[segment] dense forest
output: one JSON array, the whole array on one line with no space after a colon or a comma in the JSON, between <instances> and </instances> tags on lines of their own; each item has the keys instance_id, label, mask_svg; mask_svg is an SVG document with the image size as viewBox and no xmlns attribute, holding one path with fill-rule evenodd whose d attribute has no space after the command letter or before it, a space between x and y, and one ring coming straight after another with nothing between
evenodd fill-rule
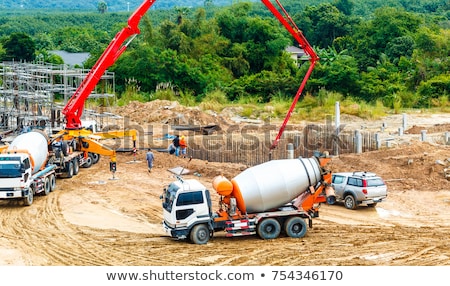
<instances>
[{"instance_id":1,"label":"dense forest","mask_svg":"<svg viewBox=\"0 0 450 286\"><path fill-rule=\"evenodd\" d=\"M140 25L141 33L109 70L116 73L116 90L119 97L129 96L130 90L139 91L141 100L155 98L156 88L162 84L170 86L170 92L198 103L207 98L215 97L219 100L234 101L249 99L262 103L294 97L308 67L309 61L295 62L285 50L287 46L294 45L292 37L260 2L235 1L228 5L213 1L198 2L196 7L181 6L197 2L165 1L179 4L166 9L152 8L142 19ZM450 2L446 0L355 0L306 1L286 0L281 2L320 57L306 87L307 95L320 101L327 97L350 98L376 103L392 108L450 106ZM131 12L115 5L127 6L128 1L115 1L114 6L106 1L65 1L2 1L2 6L22 4L18 12L11 9L0 12L0 61L18 60L33 61L38 59L57 64L63 63L61 58L47 52L57 49L73 52L90 52L91 57L84 66L91 67L117 32L124 26ZM130 8L140 4L134 1ZM80 9L87 12L73 12Z\"/></svg>"},{"instance_id":2,"label":"dense forest","mask_svg":"<svg viewBox=\"0 0 450 286\"><path fill-rule=\"evenodd\" d=\"M113 0L115 1L107 0L80 0L76 1L60 0L0 0L0 9L7 9L11 12L20 13L20 11L24 11L28 12L31 10L40 11L38 10L53 11L96 11L100 3L104 2L107 6L107 10L111 12L118 12L133 11L140 5L143 0L136 0L132 1L128 0ZM152 7L152 9L168 9L176 7L197 7L205 5L205 0L156 0L155 4ZM230 5L235 1L231 0L214 0L214 5L221 6Z\"/></svg>"}]
</instances>

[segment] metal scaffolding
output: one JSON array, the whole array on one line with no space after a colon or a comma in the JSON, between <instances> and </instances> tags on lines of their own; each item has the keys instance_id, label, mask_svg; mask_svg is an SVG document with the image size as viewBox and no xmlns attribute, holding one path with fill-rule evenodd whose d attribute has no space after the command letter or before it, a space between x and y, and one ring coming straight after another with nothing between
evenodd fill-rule
<instances>
[{"instance_id":1,"label":"metal scaffolding","mask_svg":"<svg viewBox=\"0 0 450 286\"><path fill-rule=\"evenodd\" d=\"M35 128L46 129L49 133L57 131L64 126L64 119L61 112L68 100L72 96L87 74L89 70L78 68L72 68L67 65L57 65L46 63L4 62L0 64L0 136L5 134L21 132L25 129ZM115 117L109 111L110 104L115 100L115 90L114 73L106 71L96 88L91 94L85 104L87 108L83 111L83 120L95 120L99 126L104 126L108 117Z\"/></svg>"}]
</instances>

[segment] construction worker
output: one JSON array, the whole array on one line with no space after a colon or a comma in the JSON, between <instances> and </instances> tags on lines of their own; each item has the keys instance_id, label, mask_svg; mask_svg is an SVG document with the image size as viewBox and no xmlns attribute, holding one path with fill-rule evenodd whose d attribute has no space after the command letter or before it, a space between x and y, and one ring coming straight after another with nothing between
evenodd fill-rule
<instances>
[{"instance_id":1,"label":"construction worker","mask_svg":"<svg viewBox=\"0 0 450 286\"><path fill-rule=\"evenodd\" d=\"M148 168L148 172L150 173L152 169L153 165L154 157L154 155L151 149L152 148L148 148L148 153L147 151L146 157Z\"/></svg>"},{"instance_id":2,"label":"construction worker","mask_svg":"<svg viewBox=\"0 0 450 286\"><path fill-rule=\"evenodd\" d=\"M175 148L175 155L178 156L179 156L180 146L180 139L179 135L176 135L172 142L172 143Z\"/></svg>"},{"instance_id":3,"label":"construction worker","mask_svg":"<svg viewBox=\"0 0 450 286\"><path fill-rule=\"evenodd\" d=\"M184 136L181 136L179 143L180 147L180 152L182 157L185 158L186 156L186 154L187 144Z\"/></svg>"}]
</instances>

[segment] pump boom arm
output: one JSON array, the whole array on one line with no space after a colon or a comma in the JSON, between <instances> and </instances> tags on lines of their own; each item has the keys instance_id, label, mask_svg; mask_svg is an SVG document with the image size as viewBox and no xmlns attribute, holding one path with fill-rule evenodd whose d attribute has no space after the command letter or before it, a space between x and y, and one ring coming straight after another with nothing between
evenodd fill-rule
<instances>
[{"instance_id":1,"label":"pump boom arm","mask_svg":"<svg viewBox=\"0 0 450 286\"><path fill-rule=\"evenodd\" d=\"M296 25L292 19L279 1L280 0L275 0L281 11L281 12L268 0L261 0L272 13L279 21L290 33L309 57L310 65L295 96L293 101L283 122L275 139L270 148L271 151L276 148L293 111L297 102L300 97L307 82L314 68L316 63L320 59L301 31Z\"/></svg>"},{"instance_id":2,"label":"pump boom arm","mask_svg":"<svg viewBox=\"0 0 450 286\"><path fill-rule=\"evenodd\" d=\"M75 92L62 111L66 119L66 130L75 130L82 129L81 120L85 102L97 84L108 67L110 67L126 49L135 36L140 33L138 26L141 19L148 10L157 0L145 0L131 16L128 20L128 26L119 31L80 85ZM309 56L310 64L309 68L296 94L288 112L270 149L275 149L299 98L314 67L319 58L298 27L278 0L274 0L279 7L279 11L270 0L261 0L263 3L289 32ZM123 44L129 37L133 37L127 43Z\"/></svg>"},{"instance_id":3,"label":"pump boom arm","mask_svg":"<svg viewBox=\"0 0 450 286\"><path fill-rule=\"evenodd\" d=\"M81 129L81 118L84 107L84 103L94 89L97 84L108 67L112 65L126 49L136 35L140 33L138 26L140 21L143 16L156 0L145 0L128 19L128 25L118 32L82 82L68 102L62 111L66 119L66 129ZM127 43L123 44L129 37L132 37Z\"/></svg>"}]
</instances>

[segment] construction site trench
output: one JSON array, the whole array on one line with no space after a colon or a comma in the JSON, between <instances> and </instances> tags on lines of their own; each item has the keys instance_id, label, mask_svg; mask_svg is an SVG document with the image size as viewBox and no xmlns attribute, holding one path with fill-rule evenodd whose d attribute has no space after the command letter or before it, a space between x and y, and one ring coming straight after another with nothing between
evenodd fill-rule
<instances>
[{"instance_id":1,"label":"construction site trench","mask_svg":"<svg viewBox=\"0 0 450 286\"><path fill-rule=\"evenodd\" d=\"M117 171L113 177L109 170L109 159L104 157L90 168L81 169L80 173L72 178L58 180L56 190L47 196L36 197L34 203L28 207L16 202L0 201L0 265L30 265L53 266L57 265L86 266L96 265L117 266L242 266L344 265L429 266L450 265L450 247L447 240L450 230L450 181L445 178L445 170L450 167L450 145L420 140L420 131L426 129L428 137L450 131L450 114L423 114L408 114L408 130L401 139L396 132L402 115L394 115L375 121L352 118L345 123L349 126L379 129L384 121L391 127L383 131L394 140L389 148L358 154L343 154L333 157L327 168L334 172L349 171L368 171L376 173L384 179L388 187L388 199L372 208L362 206L355 210L348 210L341 204L321 206L319 218L314 219L312 227L302 239L283 237L272 240L263 240L255 236L228 238L218 232L205 246L170 239L162 230L162 209L160 196L164 187L176 178L169 169L180 167L189 171L182 177L198 179L213 192L212 181L215 176L223 175L231 179L249 166L243 164L211 162L205 160L182 158L155 150L155 164L151 174L147 170L145 156L148 141L144 141L136 154L129 152L120 152L117 156ZM196 124L225 124L223 118L233 118L233 113L217 115L205 114L196 109L185 109L175 104L175 108L169 108L173 103L160 101L157 105L133 103L124 108L116 108L114 112L126 117L135 125L147 130L151 125L152 135L163 137L164 127L180 113ZM216 196L212 207L219 208Z\"/></svg>"}]
</instances>

